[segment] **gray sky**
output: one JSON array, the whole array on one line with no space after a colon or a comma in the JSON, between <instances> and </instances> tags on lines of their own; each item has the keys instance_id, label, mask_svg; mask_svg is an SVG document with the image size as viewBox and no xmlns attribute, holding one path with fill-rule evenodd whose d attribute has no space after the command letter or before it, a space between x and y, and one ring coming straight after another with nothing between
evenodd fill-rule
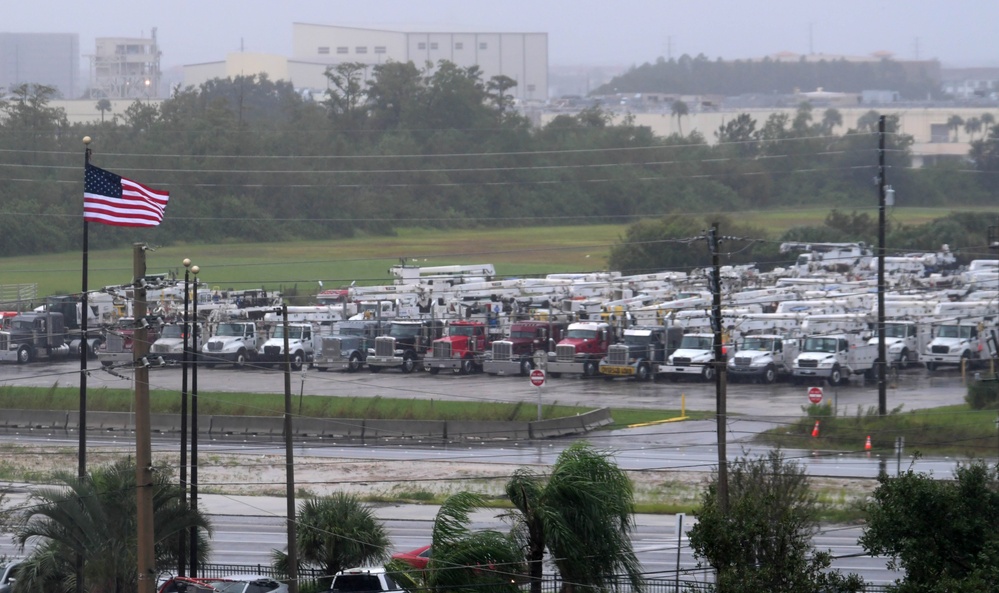
<instances>
[{"instance_id":1,"label":"gray sky","mask_svg":"<svg viewBox=\"0 0 999 593\"><path fill-rule=\"evenodd\" d=\"M396 29L548 32L550 65L630 65L653 61L659 56L703 53L710 58L732 59L757 57L782 51L862 55L885 49L899 58L938 58L947 66L999 66L999 0L603 0L209 0L41 0L16 3L4 9L0 30L8 32L79 32L81 54L92 54L95 37L148 36L152 27L157 27L165 67L219 60L242 45L249 51L291 55L291 23L299 22Z\"/></svg>"}]
</instances>

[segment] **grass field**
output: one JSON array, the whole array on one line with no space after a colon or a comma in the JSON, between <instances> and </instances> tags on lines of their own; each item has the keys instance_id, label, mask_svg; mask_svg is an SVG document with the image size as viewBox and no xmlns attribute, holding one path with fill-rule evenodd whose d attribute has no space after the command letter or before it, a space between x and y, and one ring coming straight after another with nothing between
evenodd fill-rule
<instances>
[{"instance_id":1,"label":"grass field","mask_svg":"<svg viewBox=\"0 0 999 593\"><path fill-rule=\"evenodd\" d=\"M494 263L498 274L505 277L605 270L610 250L624 234L628 225L581 226L456 230L402 229L393 237L367 236L341 240L264 243L189 244L158 247L146 253L148 272L183 274L181 260L189 258L202 269L200 278L211 287L241 289L261 287L304 295L317 293L320 279L328 289L355 281L360 285L385 283L391 279L387 270L404 258L409 264L422 266L481 263ZM37 284L39 296L80 292L82 255L76 252L0 259L0 284ZM740 221L765 229L774 238L794 226L821 225L829 209L817 208L739 212ZM91 289L130 282L132 266L132 248L89 252L89 285ZM899 208L891 210L890 221L901 224L921 224L947 214L953 209L931 208ZM98 224L90 232L99 232Z\"/></svg>"}]
</instances>

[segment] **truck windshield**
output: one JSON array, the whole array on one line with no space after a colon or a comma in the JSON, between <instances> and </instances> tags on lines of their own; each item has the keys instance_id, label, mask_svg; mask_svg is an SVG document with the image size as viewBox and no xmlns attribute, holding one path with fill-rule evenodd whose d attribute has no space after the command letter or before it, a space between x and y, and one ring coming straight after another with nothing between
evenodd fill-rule
<instances>
[{"instance_id":1,"label":"truck windshield","mask_svg":"<svg viewBox=\"0 0 999 593\"><path fill-rule=\"evenodd\" d=\"M624 344L631 346L641 346L648 345L651 340L651 336L646 334L641 335L625 335L623 340Z\"/></svg>"},{"instance_id":2,"label":"truck windshield","mask_svg":"<svg viewBox=\"0 0 999 593\"><path fill-rule=\"evenodd\" d=\"M243 324L221 323L218 327L216 335L221 336L243 336Z\"/></svg>"},{"instance_id":3,"label":"truck windshield","mask_svg":"<svg viewBox=\"0 0 999 593\"><path fill-rule=\"evenodd\" d=\"M835 353L837 345L837 338L832 338L812 337L806 339L804 345L804 351L809 352L822 352Z\"/></svg>"},{"instance_id":4,"label":"truck windshield","mask_svg":"<svg viewBox=\"0 0 999 593\"><path fill-rule=\"evenodd\" d=\"M288 338L294 340L302 340L305 330L306 329L302 327L290 326L288 329ZM280 325L275 328L273 335L272 333L272 338L284 338L284 325Z\"/></svg>"},{"instance_id":5,"label":"truck windshield","mask_svg":"<svg viewBox=\"0 0 999 593\"><path fill-rule=\"evenodd\" d=\"M421 326L416 324L393 324L390 329L389 336L397 338L406 338L419 336L421 331Z\"/></svg>"},{"instance_id":6,"label":"truck windshield","mask_svg":"<svg viewBox=\"0 0 999 593\"><path fill-rule=\"evenodd\" d=\"M591 329L569 329L566 336L569 339L595 339L597 336L597 330Z\"/></svg>"},{"instance_id":7,"label":"truck windshield","mask_svg":"<svg viewBox=\"0 0 999 593\"><path fill-rule=\"evenodd\" d=\"M892 338L906 338L907 326L900 324L887 324L885 327L885 336ZM875 329L874 336L878 335L877 329Z\"/></svg>"},{"instance_id":8,"label":"truck windshield","mask_svg":"<svg viewBox=\"0 0 999 593\"><path fill-rule=\"evenodd\" d=\"M963 338L968 339L972 337L972 326L965 326L949 325L947 326L939 326L937 330L937 337L958 338Z\"/></svg>"},{"instance_id":9,"label":"truck windshield","mask_svg":"<svg viewBox=\"0 0 999 593\"><path fill-rule=\"evenodd\" d=\"M183 338L182 326L178 325L167 325L162 328L161 338Z\"/></svg>"},{"instance_id":10,"label":"truck windshield","mask_svg":"<svg viewBox=\"0 0 999 593\"><path fill-rule=\"evenodd\" d=\"M12 329L17 330L25 331L29 331L29 332L33 329L33 325L31 321L15 319L12 323Z\"/></svg>"},{"instance_id":11,"label":"truck windshield","mask_svg":"<svg viewBox=\"0 0 999 593\"><path fill-rule=\"evenodd\" d=\"M683 349L698 350L711 350L713 347L713 337L685 335L682 339L679 348Z\"/></svg>"},{"instance_id":12,"label":"truck windshield","mask_svg":"<svg viewBox=\"0 0 999 593\"><path fill-rule=\"evenodd\" d=\"M453 326L449 328L449 336L473 336L475 327L471 326L461 325L463 326Z\"/></svg>"},{"instance_id":13,"label":"truck windshield","mask_svg":"<svg viewBox=\"0 0 999 593\"><path fill-rule=\"evenodd\" d=\"M740 349L743 350L772 351L773 347L773 338L766 338L752 337L750 338L745 338L742 342Z\"/></svg>"},{"instance_id":14,"label":"truck windshield","mask_svg":"<svg viewBox=\"0 0 999 593\"><path fill-rule=\"evenodd\" d=\"M532 329L513 329L510 333L510 338L519 339L533 339L535 336L535 331Z\"/></svg>"}]
</instances>

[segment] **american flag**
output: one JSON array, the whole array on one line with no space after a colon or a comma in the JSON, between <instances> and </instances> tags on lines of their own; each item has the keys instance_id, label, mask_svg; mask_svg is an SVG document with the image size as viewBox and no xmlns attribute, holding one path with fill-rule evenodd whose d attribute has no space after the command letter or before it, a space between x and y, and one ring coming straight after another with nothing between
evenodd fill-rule
<instances>
[{"instance_id":1,"label":"american flag","mask_svg":"<svg viewBox=\"0 0 999 593\"><path fill-rule=\"evenodd\" d=\"M136 227L145 227L158 226L163 219L164 213L169 197L169 192L153 189L87 163L85 173L84 220L115 226Z\"/></svg>"}]
</instances>

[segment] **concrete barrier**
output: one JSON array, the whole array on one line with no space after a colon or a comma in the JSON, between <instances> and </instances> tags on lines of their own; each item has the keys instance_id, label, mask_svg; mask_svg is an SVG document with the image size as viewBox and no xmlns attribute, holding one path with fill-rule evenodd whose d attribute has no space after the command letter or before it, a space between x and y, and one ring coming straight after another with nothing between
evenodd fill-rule
<instances>
[{"instance_id":1,"label":"concrete barrier","mask_svg":"<svg viewBox=\"0 0 999 593\"><path fill-rule=\"evenodd\" d=\"M566 417L532 422L530 424L530 439L540 439L549 438L579 434L585 432L585 428L579 416Z\"/></svg>"},{"instance_id":2,"label":"concrete barrier","mask_svg":"<svg viewBox=\"0 0 999 593\"><path fill-rule=\"evenodd\" d=\"M123 432L134 431L134 414L130 412L118 412L88 411L86 416L87 430L90 431L98 430L105 431ZM67 430L80 430L79 411L72 411L68 413L68 418L66 426Z\"/></svg>"},{"instance_id":3,"label":"concrete barrier","mask_svg":"<svg viewBox=\"0 0 999 593\"><path fill-rule=\"evenodd\" d=\"M0 426L7 428L41 428L65 430L68 420L66 411L27 410L9 409L0 410Z\"/></svg>"},{"instance_id":4,"label":"concrete barrier","mask_svg":"<svg viewBox=\"0 0 999 593\"><path fill-rule=\"evenodd\" d=\"M611 424L614 422L609 408L601 408L599 409L590 411L579 415L586 431L590 431L603 426Z\"/></svg>"},{"instance_id":5,"label":"concrete barrier","mask_svg":"<svg viewBox=\"0 0 999 593\"><path fill-rule=\"evenodd\" d=\"M524 440L530 438L530 427L528 422L486 421L450 421L446 423L447 436L448 440L472 440L476 441L489 440Z\"/></svg>"},{"instance_id":6,"label":"concrete barrier","mask_svg":"<svg viewBox=\"0 0 999 593\"><path fill-rule=\"evenodd\" d=\"M213 415L211 419L211 434L223 435L230 434L257 435L283 435L283 417L235 416L229 416Z\"/></svg>"},{"instance_id":7,"label":"concrete barrier","mask_svg":"<svg viewBox=\"0 0 999 593\"><path fill-rule=\"evenodd\" d=\"M180 432L180 428L181 418L180 414L150 414L150 428L152 433L169 433ZM188 430L191 428L188 425Z\"/></svg>"},{"instance_id":8,"label":"concrete barrier","mask_svg":"<svg viewBox=\"0 0 999 593\"><path fill-rule=\"evenodd\" d=\"M444 439L446 422L442 421L430 420L365 420L362 438L367 439L402 439L425 438Z\"/></svg>"}]
</instances>

